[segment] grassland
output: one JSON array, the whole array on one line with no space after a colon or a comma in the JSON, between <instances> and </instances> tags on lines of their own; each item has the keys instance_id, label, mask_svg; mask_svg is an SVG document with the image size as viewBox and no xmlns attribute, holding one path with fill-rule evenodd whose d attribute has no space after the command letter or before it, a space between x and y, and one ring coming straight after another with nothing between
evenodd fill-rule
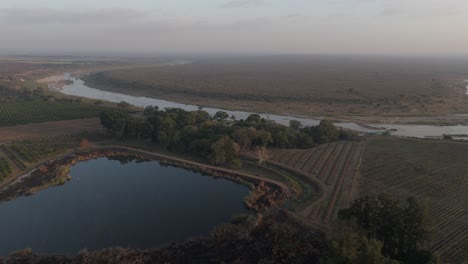
<instances>
[{"instance_id":1,"label":"grassland","mask_svg":"<svg viewBox=\"0 0 468 264\"><path fill-rule=\"evenodd\" d=\"M360 183L361 195L383 193L394 199L405 199L414 195L422 204L426 206L432 219L435 233L433 242L426 247L433 252L437 252L446 263L460 263L468 258L468 163L466 159L468 155L468 144L436 141L416 140L392 138L377 138L369 141L364 157L362 182Z\"/></svg>"},{"instance_id":2,"label":"grassland","mask_svg":"<svg viewBox=\"0 0 468 264\"><path fill-rule=\"evenodd\" d=\"M360 164L362 154L365 148L365 142L336 142L338 143L325 144L315 148L307 150L271 150L269 163L297 172L310 182L319 187L321 193L318 199L313 200L303 206L298 212L300 216L309 221L322 225L326 225L336 218L336 214L338 210L347 207L354 199L358 194L356 190L357 186L358 171Z\"/></svg>"},{"instance_id":3,"label":"grassland","mask_svg":"<svg viewBox=\"0 0 468 264\"><path fill-rule=\"evenodd\" d=\"M456 113L467 111L463 81L468 75L468 65L456 60L413 58L322 56L279 56L277 57L257 57L253 58L200 60L190 64L167 67L156 67L102 72L88 77L87 82L102 89L137 95L142 95L206 106L263 112L312 116L364 116L368 119L374 116L413 116Z\"/></svg>"},{"instance_id":4,"label":"grassland","mask_svg":"<svg viewBox=\"0 0 468 264\"><path fill-rule=\"evenodd\" d=\"M91 105L84 105L77 103L51 102L40 101L27 101L23 102L13 102L0 104L0 127L5 126L10 126L34 123L40 123L54 121L79 119L95 117L98 117L100 112L104 111L104 108Z\"/></svg>"}]
</instances>

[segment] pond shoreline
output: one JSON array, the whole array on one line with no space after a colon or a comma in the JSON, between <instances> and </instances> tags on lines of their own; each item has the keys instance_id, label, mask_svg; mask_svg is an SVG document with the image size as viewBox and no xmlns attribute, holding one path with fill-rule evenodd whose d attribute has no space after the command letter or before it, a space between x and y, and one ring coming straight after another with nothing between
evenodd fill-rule
<instances>
[{"instance_id":1,"label":"pond shoreline","mask_svg":"<svg viewBox=\"0 0 468 264\"><path fill-rule=\"evenodd\" d=\"M54 186L65 184L69 179L68 173L63 176L63 167L72 166L79 162L105 157L124 157L128 158L158 161L162 165L172 166L195 171L210 176L224 178L240 184L245 185L251 189L251 193L244 200L246 207L257 212L261 212L280 205L290 198L291 194L287 186L280 182L265 178L223 168L208 165L144 150L134 148L119 146L110 146L108 147L97 147L84 151L76 151L40 164L28 173L20 175L10 184L0 190L0 202L8 201L24 195L31 195L40 190Z\"/></svg>"}]
</instances>

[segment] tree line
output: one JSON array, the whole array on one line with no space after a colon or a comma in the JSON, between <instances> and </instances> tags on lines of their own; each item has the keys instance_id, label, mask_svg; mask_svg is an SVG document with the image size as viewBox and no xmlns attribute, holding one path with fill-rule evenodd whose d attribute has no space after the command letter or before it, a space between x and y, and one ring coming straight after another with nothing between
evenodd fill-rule
<instances>
[{"instance_id":1,"label":"tree line","mask_svg":"<svg viewBox=\"0 0 468 264\"><path fill-rule=\"evenodd\" d=\"M178 153L187 153L207 158L212 164L222 164L235 165L239 164L238 156L240 151L271 147L280 148L310 148L320 144L341 140L355 140L359 137L355 132L338 128L329 120L322 120L319 125L304 127L297 121L291 121L289 126L285 126L266 119L257 114L252 114L244 120L237 120L221 110L212 116L204 110L188 111L178 108L168 108L161 110L157 107L150 106L145 108L142 114L130 114L123 109L111 109L100 114L101 123L110 135L121 140L147 140L165 147L169 150Z\"/></svg>"}]
</instances>

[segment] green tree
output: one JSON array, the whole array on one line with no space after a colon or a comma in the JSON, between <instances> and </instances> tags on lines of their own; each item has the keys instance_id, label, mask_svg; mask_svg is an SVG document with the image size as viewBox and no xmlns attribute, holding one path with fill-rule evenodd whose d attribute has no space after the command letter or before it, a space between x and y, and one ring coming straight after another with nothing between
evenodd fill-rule
<instances>
[{"instance_id":1,"label":"green tree","mask_svg":"<svg viewBox=\"0 0 468 264\"><path fill-rule=\"evenodd\" d=\"M246 122L251 123L260 123L262 120L261 116L257 114L252 114L247 117Z\"/></svg>"},{"instance_id":2,"label":"green tree","mask_svg":"<svg viewBox=\"0 0 468 264\"><path fill-rule=\"evenodd\" d=\"M239 151L239 147L229 136L225 135L217 141L211 145L211 149L210 160L213 164L225 164L230 163L237 159Z\"/></svg>"},{"instance_id":3,"label":"green tree","mask_svg":"<svg viewBox=\"0 0 468 264\"><path fill-rule=\"evenodd\" d=\"M380 241L373 239L369 239L364 235L357 232L347 231L342 238L337 240L335 239L328 242L327 248L323 263L328 264L398 264L398 261L392 260L381 253L383 245Z\"/></svg>"},{"instance_id":4,"label":"green tree","mask_svg":"<svg viewBox=\"0 0 468 264\"><path fill-rule=\"evenodd\" d=\"M293 129L298 130L302 125L300 121L294 120L290 120L289 123L289 127Z\"/></svg>"},{"instance_id":5,"label":"green tree","mask_svg":"<svg viewBox=\"0 0 468 264\"><path fill-rule=\"evenodd\" d=\"M159 110L158 106L147 106L146 108L145 106L144 112L143 112L145 116L149 116L153 115Z\"/></svg>"},{"instance_id":6,"label":"green tree","mask_svg":"<svg viewBox=\"0 0 468 264\"><path fill-rule=\"evenodd\" d=\"M223 121L227 120L229 117L228 113L227 113L224 111L219 111L215 113L214 117L216 120Z\"/></svg>"},{"instance_id":7,"label":"green tree","mask_svg":"<svg viewBox=\"0 0 468 264\"><path fill-rule=\"evenodd\" d=\"M115 109L117 110L111 110L102 112L100 115L100 119L101 123L105 129L106 129L109 134L120 139L124 139L126 138L127 120L129 119L129 115L124 111Z\"/></svg>"},{"instance_id":8,"label":"green tree","mask_svg":"<svg viewBox=\"0 0 468 264\"><path fill-rule=\"evenodd\" d=\"M431 256L426 252L420 250L421 245L425 242L429 240L431 232L430 222L428 218L426 210L419 205L414 198L410 198L404 203L393 201L382 195L376 196L367 196L355 201L349 208L339 211L338 215L339 219L355 222L368 239L374 239L382 242L382 253L386 256L399 260L412 260L407 263L425 263L430 260Z\"/></svg>"},{"instance_id":9,"label":"green tree","mask_svg":"<svg viewBox=\"0 0 468 264\"><path fill-rule=\"evenodd\" d=\"M128 103L124 101L122 101L118 103L117 106L122 109L126 109L130 107L131 105Z\"/></svg>"},{"instance_id":10,"label":"green tree","mask_svg":"<svg viewBox=\"0 0 468 264\"><path fill-rule=\"evenodd\" d=\"M336 126L335 127L333 123L331 120L325 119L321 120L320 124L317 126L316 131L316 141L323 143L329 143L327 142L337 141L339 138L339 132Z\"/></svg>"}]
</instances>

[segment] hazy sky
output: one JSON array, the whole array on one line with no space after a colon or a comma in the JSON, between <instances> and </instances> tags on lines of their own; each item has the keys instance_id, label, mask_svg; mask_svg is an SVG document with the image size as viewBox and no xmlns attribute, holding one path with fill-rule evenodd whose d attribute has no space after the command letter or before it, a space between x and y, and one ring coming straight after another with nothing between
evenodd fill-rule
<instances>
[{"instance_id":1,"label":"hazy sky","mask_svg":"<svg viewBox=\"0 0 468 264\"><path fill-rule=\"evenodd\" d=\"M337 53L468 53L468 0L40 0L0 0L0 52L78 52L82 53L99 51L152 53L165 52L217 52Z\"/></svg>"}]
</instances>

